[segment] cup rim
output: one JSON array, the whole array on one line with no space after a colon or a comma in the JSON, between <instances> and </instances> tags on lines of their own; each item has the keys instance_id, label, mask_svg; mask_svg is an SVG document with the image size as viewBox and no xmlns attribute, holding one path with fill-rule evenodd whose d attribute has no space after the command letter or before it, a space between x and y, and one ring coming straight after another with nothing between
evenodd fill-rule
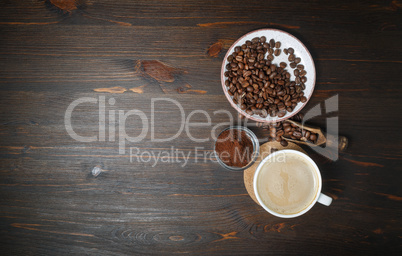
<instances>
[{"instance_id":1,"label":"cup rim","mask_svg":"<svg viewBox=\"0 0 402 256\"><path fill-rule=\"evenodd\" d=\"M320 171L316 164L308 155L296 150L290 149L283 150L277 151L269 155L262 160L258 166L255 172L253 180L253 187L256 198L260 205L268 212L275 216L283 218L292 218L300 216L304 214L310 210L317 202L321 192L322 186L322 179ZM263 165L270 159L281 153L295 153L303 157L313 165L317 179L317 190L314 198L310 204L305 208L303 210L293 214L281 214L274 211L267 207L263 202L258 193L257 186L257 179Z\"/></svg>"},{"instance_id":2,"label":"cup rim","mask_svg":"<svg viewBox=\"0 0 402 256\"><path fill-rule=\"evenodd\" d=\"M244 126L238 125L233 125L235 126L231 126L227 127L220 132L216 138L213 151L216 159L221 166L228 170L235 171L242 171L252 166L258 157L259 153L259 147L260 147L258 139L256 135L248 128ZM239 129L245 131L250 138L253 144L253 149L252 158L251 160L246 166L242 167L237 167L226 165L219 157L216 151L216 142L220 135L225 131L232 129Z\"/></svg>"},{"instance_id":3,"label":"cup rim","mask_svg":"<svg viewBox=\"0 0 402 256\"><path fill-rule=\"evenodd\" d=\"M228 101L233 108L239 113L243 115L247 118L258 122L271 123L280 122L288 119L292 117L298 113L306 106L310 99L314 91L316 83L316 70L314 60L310 52L306 46L295 36L285 31L279 29L271 28L263 28L261 29L253 30L243 35L234 42L229 48L226 53L221 65L221 75L220 73L221 81L221 85L224 93ZM285 117L280 117L276 116L273 120L268 120L266 119L253 117L253 116L248 114L244 111L240 109L240 107L235 104L228 93L225 84L225 78L224 74L226 70L225 64L227 58L234 50L234 49L243 38L252 34L257 33L263 31L276 31L287 35L298 41L301 47L303 47L309 57L312 61L312 68L314 71L313 76L313 80L311 92L308 96L306 103L302 103L301 107L297 111L293 111L289 116Z\"/></svg>"}]
</instances>

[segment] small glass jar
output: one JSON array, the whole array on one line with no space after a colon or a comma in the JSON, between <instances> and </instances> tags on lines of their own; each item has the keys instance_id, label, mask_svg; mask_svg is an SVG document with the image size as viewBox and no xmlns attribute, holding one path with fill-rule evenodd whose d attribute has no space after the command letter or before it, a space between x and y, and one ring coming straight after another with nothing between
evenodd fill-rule
<instances>
[{"instance_id":1,"label":"small glass jar","mask_svg":"<svg viewBox=\"0 0 402 256\"><path fill-rule=\"evenodd\" d=\"M247 127L241 126L229 126L220 132L217 138L224 132L228 130L239 130L244 131L251 141L253 146L253 151L251 157L251 159L248 164L242 167L232 166L230 166L224 163L220 158L217 152L216 151L216 142L215 140L214 149L214 153L216 158L220 165L229 170L234 171L241 171L246 169L250 167L255 162L258 157L259 153L259 143L258 139L254 133L249 129Z\"/></svg>"}]
</instances>

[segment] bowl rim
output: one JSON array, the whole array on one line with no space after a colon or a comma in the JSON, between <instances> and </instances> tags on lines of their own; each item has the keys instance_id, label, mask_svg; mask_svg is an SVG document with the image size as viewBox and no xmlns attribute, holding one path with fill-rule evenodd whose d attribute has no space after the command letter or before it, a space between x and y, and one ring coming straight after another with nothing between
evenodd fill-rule
<instances>
[{"instance_id":1,"label":"bowl rim","mask_svg":"<svg viewBox=\"0 0 402 256\"><path fill-rule=\"evenodd\" d=\"M233 108L239 113L243 115L247 118L259 122L271 123L280 122L286 120L292 117L302 110L309 101L314 91L316 82L316 70L314 60L311 54L307 48L298 38L287 32L279 29L269 28L260 29L254 30L245 34L235 41L230 47L226 53L221 66L221 85L225 95L227 99ZM264 119L260 119L252 116L248 114L244 111L239 108L233 101L231 97L228 93L225 84L225 78L224 74L226 70L225 63L228 57L233 51L233 49L237 46L239 41L253 33L261 32L262 31L275 31L286 34L294 39L299 42L306 52L310 58L312 62L313 69L314 69L312 85L312 89L310 95L308 95L306 103L302 103L301 107L297 111L293 111L289 116L285 117L285 116L280 118L276 116L271 120Z\"/></svg>"}]
</instances>

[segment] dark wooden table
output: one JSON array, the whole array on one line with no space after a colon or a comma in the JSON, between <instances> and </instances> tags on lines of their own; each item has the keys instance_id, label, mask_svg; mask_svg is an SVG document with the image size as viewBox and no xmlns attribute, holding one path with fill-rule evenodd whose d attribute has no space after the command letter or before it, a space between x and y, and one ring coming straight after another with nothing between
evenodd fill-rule
<instances>
[{"instance_id":1,"label":"dark wooden table","mask_svg":"<svg viewBox=\"0 0 402 256\"><path fill-rule=\"evenodd\" d=\"M19 1L0 2L0 50L1 122L0 131L1 255L147 255L151 254L234 255L315 255L400 254L402 250L401 129L402 5L400 1L186 1ZM330 161L309 148L305 148L322 170L323 192L335 198L330 208L317 204L309 213L294 219L281 219L270 215L250 199L244 187L242 173L227 171L214 162L195 155L210 155L213 147L211 131L215 125L230 121L227 114L213 112L224 109L237 116L224 96L220 83L220 65L229 46L243 34L259 28L278 28L297 36L311 50L317 69L317 84L313 95L304 112L337 94L340 108L330 116L339 118L339 133L350 138L350 147L335 161ZM66 112L74 101L93 99L77 106L72 113L71 123L75 133L81 136L96 136L94 141L80 143L68 134L65 123ZM205 141L195 143L184 130L172 141L156 141L176 135L184 122L179 107L183 108L184 116L194 122L208 122L205 113L211 116L210 125L190 127L191 136ZM118 128L125 129L127 136L140 136L144 128L144 139L136 142L126 141L123 153ZM155 165L148 154L175 151ZM328 116L324 114L308 121L325 129ZM90 171L98 165L104 170L96 178ZM265 134L249 121L248 125L261 137ZM130 157L129 147L144 158ZM123 114L131 110L131 115L122 125ZM108 115L115 113L115 123ZM189 159L185 166L183 154Z\"/></svg>"}]
</instances>

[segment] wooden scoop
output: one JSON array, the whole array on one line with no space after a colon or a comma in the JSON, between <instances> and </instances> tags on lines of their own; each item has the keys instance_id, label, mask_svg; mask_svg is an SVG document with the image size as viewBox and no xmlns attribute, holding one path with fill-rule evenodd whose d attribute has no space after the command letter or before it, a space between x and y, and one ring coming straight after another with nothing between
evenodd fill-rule
<instances>
[{"instance_id":1,"label":"wooden scoop","mask_svg":"<svg viewBox=\"0 0 402 256\"><path fill-rule=\"evenodd\" d=\"M321 129L316 127L312 127L308 125L302 124L298 122L291 120L287 120L284 122L288 122L297 126L303 130L306 130L317 134L317 138L316 143L288 138L282 136L282 139L286 140L290 142L312 146L320 146L326 144L326 146L330 147L334 147L335 143L336 145L336 140L338 139L338 149L340 152L345 150L348 146L348 139L344 136L338 136L338 138L336 136L329 134L328 133L326 138Z\"/></svg>"}]
</instances>

